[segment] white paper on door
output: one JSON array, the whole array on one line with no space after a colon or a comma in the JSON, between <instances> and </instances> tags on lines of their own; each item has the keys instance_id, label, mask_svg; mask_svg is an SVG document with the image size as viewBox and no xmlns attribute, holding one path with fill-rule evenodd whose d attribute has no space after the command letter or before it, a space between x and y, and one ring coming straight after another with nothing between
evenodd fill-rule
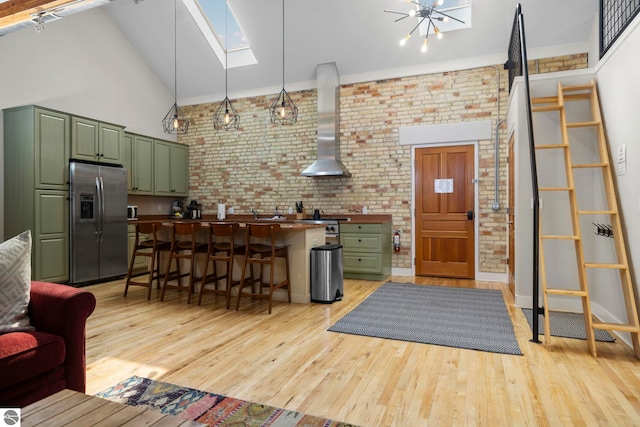
<instances>
[{"instance_id":1,"label":"white paper on door","mask_svg":"<svg viewBox=\"0 0 640 427\"><path fill-rule=\"evenodd\" d=\"M453 179L435 179L434 182L434 189L435 193L453 193Z\"/></svg>"}]
</instances>

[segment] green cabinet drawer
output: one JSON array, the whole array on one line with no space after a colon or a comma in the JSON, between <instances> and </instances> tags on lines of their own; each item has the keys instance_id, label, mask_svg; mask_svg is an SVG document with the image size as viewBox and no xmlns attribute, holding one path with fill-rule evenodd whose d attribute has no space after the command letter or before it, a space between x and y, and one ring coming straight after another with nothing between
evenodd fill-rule
<instances>
[{"instance_id":1,"label":"green cabinet drawer","mask_svg":"<svg viewBox=\"0 0 640 427\"><path fill-rule=\"evenodd\" d=\"M343 260L344 270L353 273L365 273L378 274L382 272L382 259L381 254L359 253L343 253Z\"/></svg>"},{"instance_id":2,"label":"green cabinet drawer","mask_svg":"<svg viewBox=\"0 0 640 427\"><path fill-rule=\"evenodd\" d=\"M340 238L343 251L350 251L378 253L382 251L381 235L352 234L341 233Z\"/></svg>"},{"instance_id":3,"label":"green cabinet drawer","mask_svg":"<svg viewBox=\"0 0 640 427\"><path fill-rule=\"evenodd\" d=\"M382 234L382 224L378 223L379 224L360 224L344 223L340 223L340 233L363 233Z\"/></svg>"}]
</instances>

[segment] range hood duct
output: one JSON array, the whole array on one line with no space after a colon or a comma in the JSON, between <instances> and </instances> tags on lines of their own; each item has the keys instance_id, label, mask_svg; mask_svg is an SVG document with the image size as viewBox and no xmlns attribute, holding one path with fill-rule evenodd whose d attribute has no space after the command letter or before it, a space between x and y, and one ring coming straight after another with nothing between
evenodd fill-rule
<instances>
[{"instance_id":1,"label":"range hood duct","mask_svg":"<svg viewBox=\"0 0 640 427\"><path fill-rule=\"evenodd\" d=\"M318 65L316 70L318 109L318 121L317 160L302 172L302 176L313 177L321 177L352 176L340 160L339 150L340 142L339 137L340 129L339 118L340 114L339 107L340 101L339 94L340 86L337 65L333 62Z\"/></svg>"}]
</instances>

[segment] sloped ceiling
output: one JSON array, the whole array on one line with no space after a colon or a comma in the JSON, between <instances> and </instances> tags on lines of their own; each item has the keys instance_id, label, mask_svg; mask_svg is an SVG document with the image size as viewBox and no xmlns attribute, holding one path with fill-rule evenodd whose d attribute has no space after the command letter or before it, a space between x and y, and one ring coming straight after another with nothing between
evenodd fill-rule
<instances>
[{"instance_id":1,"label":"sloped ceiling","mask_svg":"<svg viewBox=\"0 0 640 427\"><path fill-rule=\"evenodd\" d=\"M315 87L315 70L319 63L336 62L343 84L370 80L504 63L516 5L520 2L525 17L526 37L530 58L588 51L596 25L598 0L472 0L472 28L447 33L442 41L430 40L428 53L420 53L420 36L413 37L403 48L397 42L413 27L408 21L393 23L397 17L384 12L385 9L405 11L411 6L403 0L286 0L285 87L290 91ZM282 0L228 0L229 5L249 41L258 64L228 69L229 98L276 93L282 88ZM174 0L112 0L100 4L171 91L174 86ZM207 43L183 4L178 0L177 27L177 87L179 102L185 104L221 100L225 95L225 69ZM0 20L3 8L8 3L0 3ZM64 25L64 18L51 24ZM26 28L19 31L34 31Z\"/></svg>"}]
</instances>

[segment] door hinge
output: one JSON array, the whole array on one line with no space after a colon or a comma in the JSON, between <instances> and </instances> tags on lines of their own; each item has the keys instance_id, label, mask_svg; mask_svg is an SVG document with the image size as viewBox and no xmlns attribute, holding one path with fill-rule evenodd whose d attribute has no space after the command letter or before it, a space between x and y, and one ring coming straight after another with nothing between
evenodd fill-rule
<instances>
[{"instance_id":1,"label":"door hinge","mask_svg":"<svg viewBox=\"0 0 640 427\"><path fill-rule=\"evenodd\" d=\"M414 256L413 263L414 267L416 264L416 259Z\"/></svg>"}]
</instances>

